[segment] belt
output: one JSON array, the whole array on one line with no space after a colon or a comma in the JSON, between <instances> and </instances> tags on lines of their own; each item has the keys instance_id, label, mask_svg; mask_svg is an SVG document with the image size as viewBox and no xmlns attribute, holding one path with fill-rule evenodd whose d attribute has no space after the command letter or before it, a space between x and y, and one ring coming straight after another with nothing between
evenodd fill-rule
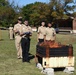
<instances>
[{"instance_id":1,"label":"belt","mask_svg":"<svg viewBox=\"0 0 76 75\"><path fill-rule=\"evenodd\" d=\"M24 37L21 38L30 38L26 36Z\"/></svg>"}]
</instances>

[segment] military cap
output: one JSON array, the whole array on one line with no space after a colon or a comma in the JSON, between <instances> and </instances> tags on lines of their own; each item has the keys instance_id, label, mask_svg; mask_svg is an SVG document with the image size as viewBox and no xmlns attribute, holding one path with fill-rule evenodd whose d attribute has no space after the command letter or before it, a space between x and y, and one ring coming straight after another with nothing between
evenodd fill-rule
<instances>
[{"instance_id":1,"label":"military cap","mask_svg":"<svg viewBox=\"0 0 76 75\"><path fill-rule=\"evenodd\" d=\"M22 21L22 17L21 16L17 18L19 19L17 20Z\"/></svg>"}]
</instances>

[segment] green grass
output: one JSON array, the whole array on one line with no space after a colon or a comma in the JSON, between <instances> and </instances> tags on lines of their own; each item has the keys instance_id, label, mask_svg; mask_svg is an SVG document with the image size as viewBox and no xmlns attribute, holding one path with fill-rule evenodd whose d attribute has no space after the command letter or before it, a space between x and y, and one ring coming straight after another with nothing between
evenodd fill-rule
<instances>
[{"instance_id":1,"label":"green grass","mask_svg":"<svg viewBox=\"0 0 76 75\"><path fill-rule=\"evenodd\" d=\"M9 40L8 33L8 31L6 30L2 31L0 31L0 40L1 38L0 43L0 75L44 75L42 74L41 73L41 69L40 71L37 67L36 69L35 60L33 59L31 59L31 63L30 64L28 63L23 63L21 59L17 59L16 50L14 43L14 40ZM57 42L61 42L63 44L72 44L73 45L74 53L75 58L76 56L76 36L74 35L70 35L66 34L68 35L57 34L57 39L56 40ZM36 47L37 41L36 40L37 34L38 33L34 32L32 37L31 38L31 42L30 53L33 55L37 54L35 53L36 51ZM57 71L56 73L55 71L55 75L60 75L58 74L63 75L68 75L70 74L65 73L61 71ZM72 75L76 75L76 70L75 71L73 74L70 75ZM76 68L76 64L75 66L75 68ZM75 62L76 63L76 59Z\"/></svg>"}]
</instances>

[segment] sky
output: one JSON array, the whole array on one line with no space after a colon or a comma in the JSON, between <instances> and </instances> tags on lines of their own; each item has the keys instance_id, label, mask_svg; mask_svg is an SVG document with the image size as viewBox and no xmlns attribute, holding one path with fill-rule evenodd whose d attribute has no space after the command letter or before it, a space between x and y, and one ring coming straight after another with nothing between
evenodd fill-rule
<instances>
[{"instance_id":1,"label":"sky","mask_svg":"<svg viewBox=\"0 0 76 75\"><path fill-rule=\"evenodd\" d=\"M26 6L26 5L31 3L38 2L49 3L50 0L7 0L11 3L14 1L15 5L18 5L20 7ZM76 5L76 0L72 0L75 2L73 3L71 3L70 6L72 5ZM76 9L74 10L75 12L76 10ZM71 12L71 11L70 10L70 12Z\"/></svg>"},{"instance_id":2,"label":"sky","mask_svg":"<svg viewBox=\"0 0 76 75\"><path fill-rule=\"evenodd\" d=\"M31 3L37 2L41 2L48 3L49 1L50 0L8 0L11 4L12 2L13 1L14 1L16 6L17 4L21 7Z\"/></svg>"}]
</instances>

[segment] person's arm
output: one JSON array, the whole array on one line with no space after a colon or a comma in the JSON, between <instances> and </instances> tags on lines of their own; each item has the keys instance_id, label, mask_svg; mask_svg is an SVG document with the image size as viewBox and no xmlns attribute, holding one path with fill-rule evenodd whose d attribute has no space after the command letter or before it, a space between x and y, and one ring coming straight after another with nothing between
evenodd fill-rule
<instances>
[{"instance_id":1,"label":"person's arm","mask_svg":"<svg viewBox=\"0 0 76 75\"><path fill-rule=\"evenodd\" d=\"M37 42L39 42L39 38L38 40L40 33L40 28L38 28L37 37Z\"/></svg>"},{"instance_id":2,"label":"person's arm","mask_svg":"<svg viewBox=\"0 0 76 75\"><path fill-rule=\"evenodd\" d=\"M54 28L53 30L53 36L55 39L56 41L56 32Z\"/></svg>"},{"instance_id":3,"label":"person's arm","mask_svg":"<svg viewBox=\"0 0 76 75\"><path fill-rule=\"evenodd\" d=\"M21 33L20 36L26 35L27 36L32 36L32 33L30 32L23 32L25 33Z\"/></svg>"},{"instance_id":4,"label":"person's arm","mask_svg":"<svg viewBox=\"0 0 76 75\"><path fill-rule=\"evenodd\" d=\"M14 34L20 34L19 30L17 28L15 24L14 29Z\"/></svg>"},{"instance_id":5,"label":"person's arm","mask_svg":"<svg viewBox=\"0 0 76 75\"><path fill-rule=\"evenodd\" d=\"M37 42L39 42L39 38L38 40L39 36L39 33L37 33Z\"/></svg>"},{"instance_id":6,"label":"person's arm","mask_svg":"<svg viewBox=\"0 0 76 75\"><path fill-rule=\"evenodd\" d=\"M45 42L46 40L46 34L47 32L45 28L44 40Z\"/></svg>"},{"instance_id":7,"label":"person's arm","mask_svg":"<svg viewBox=\"0 0 76 75\"><path fill-rule=\"evenodd\" d=\"M31 37L33 32L31 26L30 28L30 35Z\"/></svg>"},{"instance_id":8,"label":"person's arm","mask_svg":"<svg viewBox=\"0 0 76 75\"><path fill-rule=\"evenodd\" d=\"M15 25L13 30L16 35L17 30Z\"/></svg>"}]
</instances>

